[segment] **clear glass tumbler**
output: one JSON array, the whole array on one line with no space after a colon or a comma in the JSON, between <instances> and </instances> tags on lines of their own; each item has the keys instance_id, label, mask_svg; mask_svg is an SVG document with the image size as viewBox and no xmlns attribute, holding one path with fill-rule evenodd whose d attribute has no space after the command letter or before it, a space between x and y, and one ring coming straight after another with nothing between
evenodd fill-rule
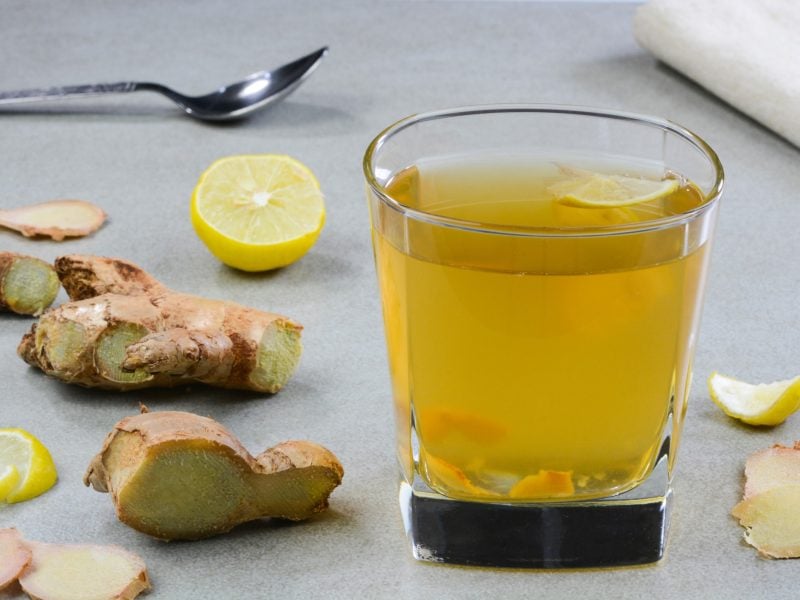
<instances>
[{"instance_id":1,"label":"clear glass tumbler","mask_svg":"<svg viewBox=\"0 0 800 600\"><path fill-rule=\"evenodd\" d=\"M369 146L364 159L377 273L382 301L397 435L401 511L417 559L466 564L523 567L589 567L653 562L663 557L669 518L672 474L686 406L711 240L724 171L714 151L694 133L663 119L613 111L560 106L504 105L453 109L407 117L384 130Z\"/></svg>"}]
</instances>

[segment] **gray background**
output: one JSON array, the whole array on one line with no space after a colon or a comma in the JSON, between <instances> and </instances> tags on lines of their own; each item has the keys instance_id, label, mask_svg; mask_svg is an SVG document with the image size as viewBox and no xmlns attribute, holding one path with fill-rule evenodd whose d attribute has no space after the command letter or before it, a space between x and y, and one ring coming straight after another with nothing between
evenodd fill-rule
<instances>
[{"instance_id":1,"label":"gray background","mask_svg":"<svg viewBox=\"0 0 800 600\"><path fill-rule=\"evenodd\" d=\"M0 19L0 89L132 79L155 80L189 93L202 93L254 71L274 66L327 44L332 51L312 78L285 102L239 125L209 126L185 118L161 98L148 94L34 107L0 114L0 207L64 197L88 198L104 207L112 218L94 237L68 242L29 241L9 232L0 232L0 247L48 258L79 251L132 259L171 286L286 314L305 324L305 351L299 370L283 392L268 398L201 388L122 394L83 390L44 377L17 358L14 348L31 321L4 314L0 319L0 426L22 426L41 438L54 454L61 478L56 488L34 501L0 508L0 526L16 526L31 540L116 543L141 554L149 566L157 598L609 597L740 598L795 598L800 562L763 560L741 542L742 530L728 514L740 495L744 458L755 449L800 438L800 416L769 430L738 426L710 403L704 381L713 369L757 382L791 377L798 373L797 224L800 220L798 150L657 62L634 43L631 30L633 4L487 2L247 1L42 2L14 0L3 4ZM383 127L406 114L456 105L497 102L550 102L604 106L665 116L699 132L719 153L729 175L720 218L689 411L675 485L676 503L667 557L657 565L626 569L534 572L463 568L417 563L410 556L397 509L389 386L360 163L366 144ZM344 485L333 494L330 512L303 524L260 523L208 541L167 544L150 539L116 522L110 498L83 487L80 477L108 431L119 418L136 412L139 401L155 409L190 410L216 418L237 433L253 453L287 438L309 438L332 448L346 466ZM222 155L268 152L294 155L314 169L326 194L328 222L315 248L297 264L272 274L246 275L221 266L196 238L188 218L189 196L201 171Z\"/></svg>"}]
</instances>

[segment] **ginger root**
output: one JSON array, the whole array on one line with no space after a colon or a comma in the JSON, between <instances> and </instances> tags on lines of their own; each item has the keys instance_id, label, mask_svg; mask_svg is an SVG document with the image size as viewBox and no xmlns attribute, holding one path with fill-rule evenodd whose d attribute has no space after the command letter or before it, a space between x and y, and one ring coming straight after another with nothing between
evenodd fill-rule
<instances>
[{"instance_id":1,"label":"ginger root","mask_svg":"<svg viewBox=\"0 0 800 600\"><path fill-rule=\"evenodd\" d=\"M744 539L762 554L772 558L800 558L800 521L797 517L800 506L800 442L795 442L794 447L787 447L779 445L757 452L747 459L745 470L746 479L744 499L733 508L732 515L737 518L745 529Z\"/></svg>"},{"instance_id":2,"label":"ginger root","mask_svg":"<svg viewBox=\"0 0 800 600\"><path fill-rule=\"evenodd\" d=\"M32 598L40 600L131 600L150 587L145 565L141 558L116 546L50 544L23 540L15 529L0 529L0 589L18 580L23 590Z\"/></svg>"},{"instance_id":3,"label":"ginger root","mask_svg":"<svg viewBox=\"0 0 800 600\"><path fill-rule=\"evenodd\" d=\"M67 237L82 237L94 232L101 227L106 218L104 211L90 202L79 200L56 200L17 208L0 210L0 226L17 231L27 237L44 236L60 241Z\"/></svg>"},{"instance_id":4,"label":"ginger root","mask_svg":"<svg viewBox=\"0 0 800 600\"><path fill-rule=\"evenodd\" d=\"M198 539L224 533L241 523L267 517L301 521L327 508L329 495L342 482L343 468L335 456L327 449L307 441L288 441L271 448L254 458L229 431L211 419L184 412L152 412L126 418L117 423L106 439L102 451L92 460L83 481L99 492L110 492L120 520L134 529L160 539Z\"/></svg>"},{"instance_id":5,"label":"ginger root","mask_svg":"<svg viewBox=\"0 0 800 600\"><path fill-rule=\"evenodd\" d=\"M18 353L28 363L61 380L86 386L117 390L127 390L151 387L168 387L195 381L220 387L275 393L287 382L299 361L301 351L300 334L302 327L288 318L224 301L211 300L170 290L136 265L123 260L90 256L71 255L58 258L55 267L61 282L72 301L44 314L20 342Z\"/></svg>"},{"instance_id":6,"label":"ginger root","mask_svg":"<svg viewBox=\"0 0 800 600\"><path fill-rule=\"evenodd\" d=\"M39 315L54 302L60 288L58 276L51 265L37 258L9 252L0 252L0 309L24 315Z\"/></svg>"}]
</instances>

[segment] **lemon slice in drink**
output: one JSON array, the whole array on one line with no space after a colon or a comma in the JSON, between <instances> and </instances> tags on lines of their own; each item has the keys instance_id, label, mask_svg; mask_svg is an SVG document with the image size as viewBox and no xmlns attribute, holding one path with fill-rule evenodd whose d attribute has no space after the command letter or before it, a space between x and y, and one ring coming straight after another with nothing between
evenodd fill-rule
<instances>
[{"instance_id":1,"label":"lemon slice in drink","mask_svg":"<svg viewBox=\"0 0 800 600\"><path fill-rule=\"evenodd\" d=\"M569 175L568 179L555 183L547 188L560 204L586 208L612 208L634 205L662 198L674 192L678 187L678 181L674 179L657 180L644 178L604 174L583 170L562 168Z\"/></svg>"},{"instance_id":2,"label":"lemon slice in drink","mask_svg":"<svg viewBox=\"0 0 800 600\"><path fill-rule=\"evenodd\" d=\"M14 428L0 429L0 468L4 473L9 466L16 470L18 480L6 494L4 500L9 503L15 503L31 499L45 492L55 484L57 477L56 469L49 451L40 441L25 430Z\"/></svg>"},{"instance_id":3,"label":"lemon slice in drink","mask_svg":"<svg viewBox=\"0 0 800 600\"><path fill-rule=\"evenodd\" d=\"M323 197L317 180L307 167L291 157L279 155L229 156L216 161L202 174L192 196L191 209L192 222L198 235L214 256L227 265L247 271L263 271L285 266L301 258L315 243L324 224L325 214Z\"/></svg>"},{"instance_id":4,"label":"lemon slice in drink","mask_svg":"<svg viewBox=\"0 0 800 600\"><path fill-rule=\"evenodd\" d=\"M776 425L781 423L790 415L800 408L800 377L767 384L749 384L714 372L709 378L708 385L711 398L727 415L752 425Z\"/></svg>"}]
</instances>

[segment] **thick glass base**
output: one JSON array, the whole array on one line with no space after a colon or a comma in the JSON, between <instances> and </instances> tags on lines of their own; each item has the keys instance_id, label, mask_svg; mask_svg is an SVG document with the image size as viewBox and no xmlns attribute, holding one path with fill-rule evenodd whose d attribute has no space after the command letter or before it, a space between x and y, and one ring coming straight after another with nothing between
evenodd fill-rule
<instances>
[{"instance_id":1,"label":"thick glass base","mask_svg":"<svg viewBox=\"0 0 800 600\"><path fill-rule=\"evenodd\" d=\"M453 500L434 491L417 475L412 485L403 480L400 485L400 503L405 526L415 558L421 560L480 566L535 568L605 567L651 563L663 558L670 515L671 497L666 460L661 460L648 479L633 490L611 497L571 503L491 503Z\"/></svg>"}]
</instances>

